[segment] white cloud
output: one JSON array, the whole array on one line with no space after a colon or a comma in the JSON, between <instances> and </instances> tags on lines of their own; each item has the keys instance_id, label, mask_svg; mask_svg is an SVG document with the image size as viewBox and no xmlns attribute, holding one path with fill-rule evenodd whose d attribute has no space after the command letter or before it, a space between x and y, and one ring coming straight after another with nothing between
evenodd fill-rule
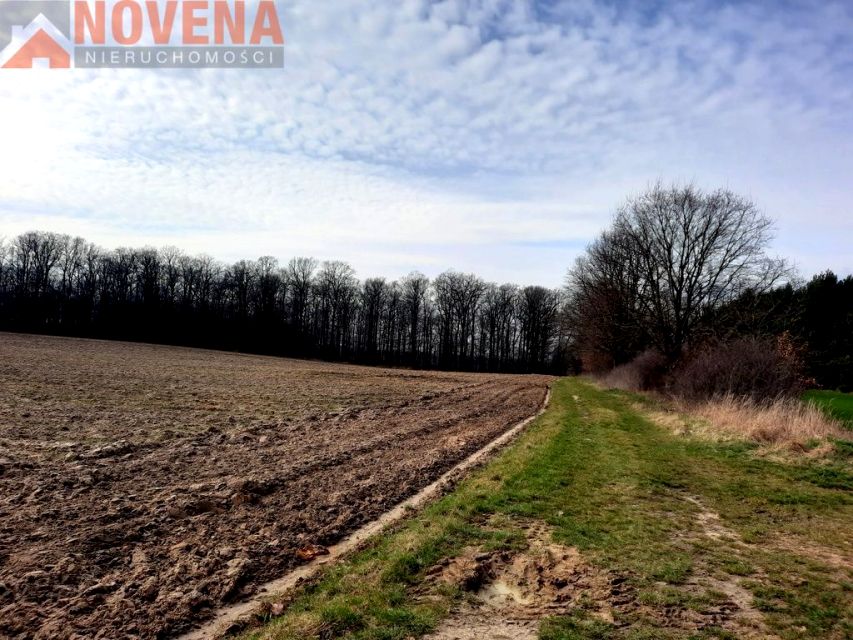
<instances>
[{"instance_id":1,"label":"white cloud","mask_svg":"<svg viewBox=\"0 0 853 640\"><path fill-rule=\"evenodd\" d=\"M679 3L652 13L630 2L520 2L516 0L463 0L386 2L289 0L281 4L287 47L284 71L96 71L0 73L0 234L57 225L107 244L169 243L227 258L308 253L351 260L360 272L393 276L417 267L432 273L451 266L478 271L487 277L559 284L580 243L592 237L626 195L659 178L693 180L705 186L730 186L748 194L780 221L779 249L791 254L808 272L827 267L852 270L849 248L825 239L849 232L853 138L853 8L844 2L732 3L721 7L700 2Z\"/></svg>"}]
</instances>

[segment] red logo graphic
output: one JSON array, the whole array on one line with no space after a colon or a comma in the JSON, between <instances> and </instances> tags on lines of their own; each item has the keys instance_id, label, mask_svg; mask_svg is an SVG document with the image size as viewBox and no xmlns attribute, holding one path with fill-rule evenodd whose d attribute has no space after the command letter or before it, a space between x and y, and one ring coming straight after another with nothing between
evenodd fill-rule
<instances>
[{"instance_id":1,"label":"red logo graphic","mask_svg":"<svg viewBox=\"0 0 853 640\"><path fill-rule=\"evenodd\" d=\"M25 27L14 26L12 33L12 43L4 49L0 58L0 67L7 68L27 69L40 66L38 61L44 61L49 68L71 68L71 43L44 15L40 14Z\"/></svg>"}]
</instances>

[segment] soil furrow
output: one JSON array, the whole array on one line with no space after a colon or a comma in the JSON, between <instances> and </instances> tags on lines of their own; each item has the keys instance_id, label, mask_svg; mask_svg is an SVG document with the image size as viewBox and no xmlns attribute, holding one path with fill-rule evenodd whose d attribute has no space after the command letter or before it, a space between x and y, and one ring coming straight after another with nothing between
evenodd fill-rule
<instances>
[{"instance_id":1,"label":"soil furrow","mask_svg":"<svg viewBox=\"0 0 853 640\"><path fill-rule=\"evenodd\" d=\"M0 638L165 638L185 631L223 604L252 594L258 585L302 563L298 551L333 543L411 495L539 407L550 379L542 376L511 376L395 371L154 346L6 335L0 343L3 366L0 380Z\"/></svg>"}]
</instances>

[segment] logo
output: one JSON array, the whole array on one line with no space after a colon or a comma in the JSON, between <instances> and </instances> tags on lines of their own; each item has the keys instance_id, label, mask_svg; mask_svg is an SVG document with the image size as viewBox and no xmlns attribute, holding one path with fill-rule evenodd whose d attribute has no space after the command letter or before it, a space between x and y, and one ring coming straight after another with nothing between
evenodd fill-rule
<instances>
[{"instance_id":1,"label":"logo","mask_svg":"<svg viewBox=\"0 0 853 640\"><path fill-rule=\"evenodd\" d=\"M17 69L38 67L67 68L71 66L72 45L70 38L70 17L69 2L57 0L3 0L0 4L0 69Z\"/></svg>"},{"instance_id":2,"label":"logo","mask_svg":"<svg viewBox=\"0 0 853 640\"><path fill-rule=\"evenodd\" d=\"M0 69L61 68L282 68L284 60L284 38L276 4L270 0L0 0Z\"/></svg>"}]
</instances>

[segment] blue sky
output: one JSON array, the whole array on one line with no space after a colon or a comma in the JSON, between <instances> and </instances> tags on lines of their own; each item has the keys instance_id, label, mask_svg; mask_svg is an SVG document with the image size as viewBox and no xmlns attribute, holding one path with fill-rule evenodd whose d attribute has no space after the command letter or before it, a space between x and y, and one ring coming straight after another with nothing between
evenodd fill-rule
<instances>
[{"instance_id":1,"label":"blue sky","mask_svg":"<svg viewBox=\"0 0 853 640\"><path fill-rule=\"evenodd\" d=\"M486 0L423 1L283 0L279 5L287 43L285 69L176 71L123 70L0 72L0 236L37 228L82 235L103 245L173 245L226 260L272 255L284 260L297 254L349 261L361 275L400 276L416 268L432 276L446 268L473 271L490 280L560 285L567 268L626 198L656 181L692 181L705 188L728 187L753 198L779 225L773 251L793 259L806 275L828 268L853 272L853 7L852 2L630 2Z\"/></svg>"}]
</instances>

